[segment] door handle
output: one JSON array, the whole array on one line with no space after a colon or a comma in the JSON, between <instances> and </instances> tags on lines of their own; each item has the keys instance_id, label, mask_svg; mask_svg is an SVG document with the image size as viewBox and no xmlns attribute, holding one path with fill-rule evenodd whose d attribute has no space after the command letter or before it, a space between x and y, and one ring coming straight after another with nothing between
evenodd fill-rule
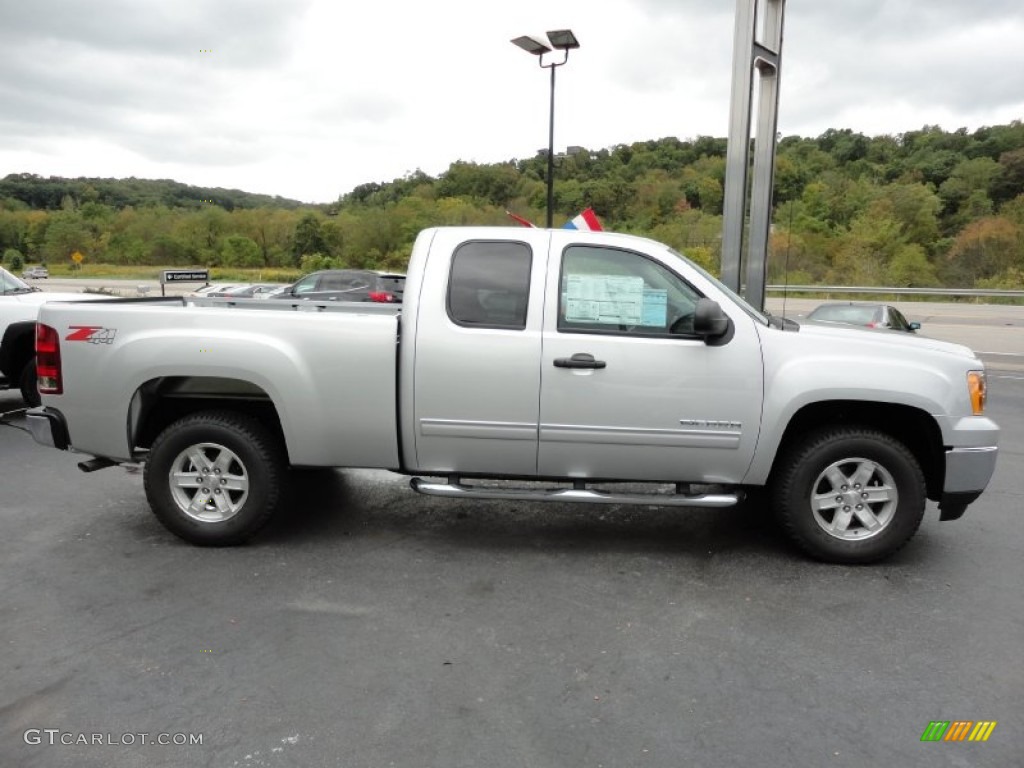
<instances>
[{"instance_id":1,"label":"door handle","mask_svg":"<svg viewBox=\"0 0 1024 768\"><path fill-rule=\"evenodd\" d=\"M561 368L586 369L602 369L606 367L606 362L602 360L595 360L592 354L584 353L577 353L568 358L556 358L553 366Z\"/></svg>"}]
</instances>

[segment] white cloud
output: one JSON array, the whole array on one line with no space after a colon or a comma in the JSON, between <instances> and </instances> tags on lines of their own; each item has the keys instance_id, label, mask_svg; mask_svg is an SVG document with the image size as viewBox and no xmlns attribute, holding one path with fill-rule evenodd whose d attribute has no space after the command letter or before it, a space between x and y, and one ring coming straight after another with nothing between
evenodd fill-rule
<instances>
[{"instance_id":1,"label":"white cloud","mask_svg":"<svg viewBox=\"0 0 1024 768\"><path fill-rule=\"evenodd\" d=\"M716 0L524 0L501 10L477 0L436 0L432 4L381 0L355 8L323 0L179 0L171 5L110 0L36 0L10 5L0 29L0 135L0 173L157 177L327 202L365 182L389 180L419 168L435 176L456 160L491 162L532 155L547 143L548 73L508 41L515 36L571 26L583 45L557 73L556 147L577 144L595 148L668 136L726 135L734 5ZM929 124L970 128L1024 118L1017 80L1024 61L1024 9L1004 0L969 5L956 0L852 0L842 3L788 4L779 129L788 134L817 135L829 127L850 128L870 134L903 132Z\"/></svg>"}]
</instances>

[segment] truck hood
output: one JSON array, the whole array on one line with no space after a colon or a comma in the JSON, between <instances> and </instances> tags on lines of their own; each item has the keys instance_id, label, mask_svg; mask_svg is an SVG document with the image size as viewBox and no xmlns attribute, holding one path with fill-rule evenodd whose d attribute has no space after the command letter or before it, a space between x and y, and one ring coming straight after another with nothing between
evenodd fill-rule
<instances>
[{"instance_id":1,"label":"truck hood","mask_svg":"<svg viewBox=\"0 0 1024 768\"><path fill-rule=\"evenodd\" d=\"M930 338L922 335L884 329L876 329L828 323L818 323L805 321L800 323L799 333L826 341L830 340L837 344L850 343L858 344L883 345L889 353L899 354L900 350L928 350L966 359L980 361L975 353L967 346Z\"/></svg>"}]
</instances>

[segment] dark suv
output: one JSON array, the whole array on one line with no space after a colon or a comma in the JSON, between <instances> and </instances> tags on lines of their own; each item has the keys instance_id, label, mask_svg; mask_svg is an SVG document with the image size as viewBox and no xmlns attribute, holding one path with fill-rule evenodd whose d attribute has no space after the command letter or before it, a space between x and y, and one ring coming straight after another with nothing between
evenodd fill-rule
<instances>
[{"instance_id":1,"label":"dark suv","mask_svg":"<svg viewBox=\"0 0 1024 768\"><path fill-rule=\"evenodd\" d=\"M318 271L305 276L278 294L274 294L271 298L288 300L339 301L394 303L401 302L404 290L405 275L368 270L350 269Z\"/></svg>"}]
</instances>

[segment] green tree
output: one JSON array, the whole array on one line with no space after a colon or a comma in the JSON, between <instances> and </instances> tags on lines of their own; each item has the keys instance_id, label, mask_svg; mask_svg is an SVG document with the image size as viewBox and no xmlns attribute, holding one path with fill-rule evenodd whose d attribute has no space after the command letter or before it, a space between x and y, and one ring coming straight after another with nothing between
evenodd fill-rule
<instances>
[{"instance_id":1,"label":"green tree","mask_svg":"<svg viewBox=\"0 0 1024 768\"><path fill-rule=\"evenodd\" d=\"M898 248L886 271L887 277L886 284L897 287L928 287L940 285L935 267L928 259L923 247L916 243L909 243Z\"/></svg>"},{"instance_id":2,"label":"green tree","mask_svg":"<svg viewBox=\"0 0 1024 768\"><path fill-rule=\"evenodd\" d=\"M1020 228L1009 219L999 216L993 216L969 223L956 238L947 256L948 273L953 279L969 286L979 280L992 278L1014 267L1024 267L1024 249L1022 245L1022 234Z\"/></svg>"},{"instance_id":3,"label":"green tree","mask_svg":"<svg viewBox=\"0 0 1024 768\"><path fill-rule=\"evenodd\" d=\"M78 251L87 253L91 251L92 239L92 234L78 213L72 210L65 210L51 215L40 253L41 258L47 260L55 262L62 262L67 260L73 252Z\"/></svg>"},{"instance_id":4,"label":"green tree","mask_svg":"<svg viewBox=\"0 0 1024 768\"><path fill-rule=\"evenodd\" d=\"M263 266L263 260L259 245L251 238L240 235L230 235L225 237L221 247L221 265L226 266L253 268Z\"/></svg>"},{"instance_id":5,"label":"green tree","mask_svg":"<svg viewBox=\"0 0 1024 768\"><path fill-rule=\"evenodd\" d=\"M301 262L301 257L305 255L324 253L328 250L321 231L321 220L315 213L309 212L301 217L295 227L293 242L293 253L297 267Z\"/></svg>"}]
</instances>

